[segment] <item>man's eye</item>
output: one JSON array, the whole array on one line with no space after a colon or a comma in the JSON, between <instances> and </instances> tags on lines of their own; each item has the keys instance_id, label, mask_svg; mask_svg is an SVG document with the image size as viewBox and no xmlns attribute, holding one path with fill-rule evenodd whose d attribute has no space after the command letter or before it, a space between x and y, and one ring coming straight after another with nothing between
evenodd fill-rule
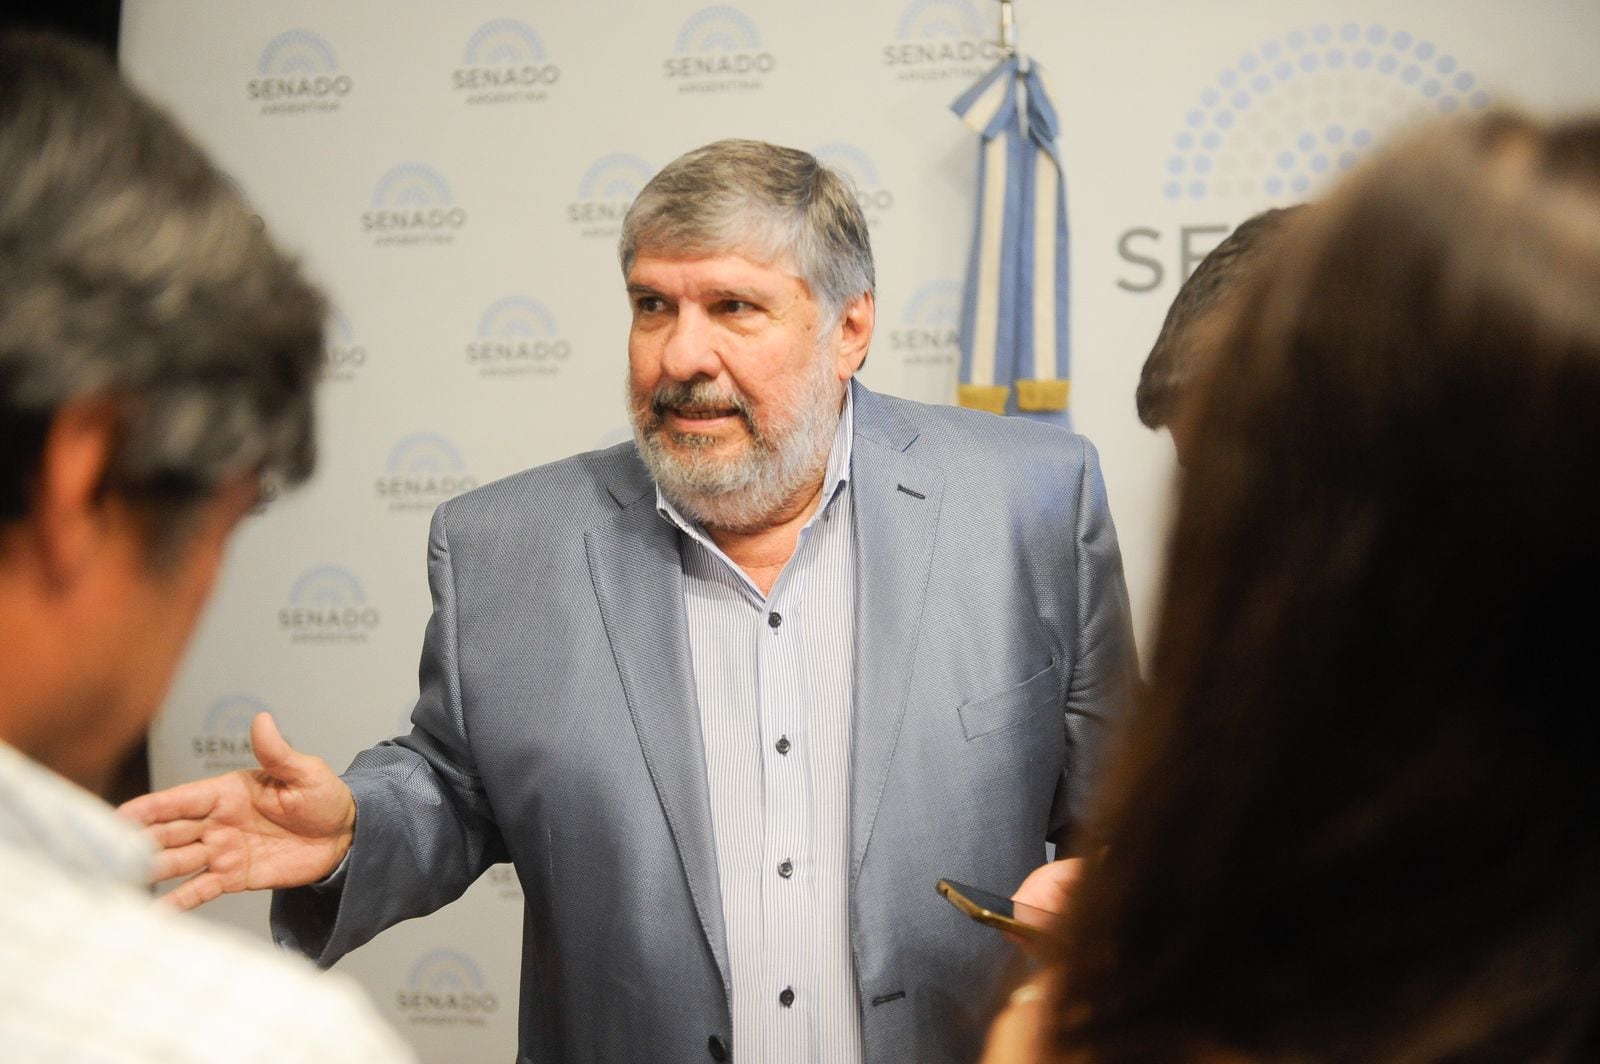
<instances>
[{"instance_id":1,"label":"man's eye","mask_svg":"<svg viewBox=\"0 0 1600 1064\"><path fill-rule=\"evenodd\" d=\"M635 307L639 312L648 314L659 313L665 308L665 302L662 298L654 296L643 296L635 299Z\"/></svg>"},{"instance_id":2,"label":"man's eye","mask_svg":"<svg viewBox=\"0 0 1600 1064\"><path fill-rule=\"evenodd\" d=\"M741 314L754 309L754 304L740 300L726 300L721 303L721 308L724 313L731 314Z\"/></svg>"}]
</instances>

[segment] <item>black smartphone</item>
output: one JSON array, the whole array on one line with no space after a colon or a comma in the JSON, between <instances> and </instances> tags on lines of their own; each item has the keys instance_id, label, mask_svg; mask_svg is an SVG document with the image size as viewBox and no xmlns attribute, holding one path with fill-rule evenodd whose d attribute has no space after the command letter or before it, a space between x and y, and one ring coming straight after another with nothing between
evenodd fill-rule
<instances>
[{"instance_id":1,"label":"black smartphone","mask_svg":"<svg viewBox=\"0 0 1600 1064\"><path fill-rule=\"evenodd\" d=\"M1026 904L1014 902L1009 898L955 881L940 879L937 884L937 891L957 908L977 922L1026 937L1044 937L1058 918L1058 914Z\"/></svg>"}]
</instances>

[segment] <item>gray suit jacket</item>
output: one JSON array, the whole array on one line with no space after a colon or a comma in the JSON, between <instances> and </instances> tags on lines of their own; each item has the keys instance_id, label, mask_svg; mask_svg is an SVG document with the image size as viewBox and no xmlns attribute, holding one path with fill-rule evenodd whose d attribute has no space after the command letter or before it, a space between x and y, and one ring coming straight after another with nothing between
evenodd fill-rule
<instances>
[{"instance_id":1,"label":"gray suit jacket","mask_svg":"<svg viewBox=\"0 0 1600 1064\"><path fill-rule=\"evenodd\" d=\"M274 931L326 966L391 925L445 906L494 862L513 861L525 893L519 1059L530 1062L708 1061L713 1036L732 1053L727 954L695 688L692 680L677 531L656 513L653 484L631 443L566 459L482 487L442 505L431 524L429 570L434 606L423 649L413 733L359 754L345 777L358 799L358 827L341 892L285 891L274 900ZM1083 438L1035 423L878 396L857 385L852 480L857 526L857 637L852 794L851 929L869 1063L974 1060L1012 952L999 935L966 920L934 893L940 876L1007 891L1045 859L1044 842L1067 831L1078 816L1104 727L1124 692L1132 656L1119 554L1094 451Z\"/></svg>"}]
</instances>

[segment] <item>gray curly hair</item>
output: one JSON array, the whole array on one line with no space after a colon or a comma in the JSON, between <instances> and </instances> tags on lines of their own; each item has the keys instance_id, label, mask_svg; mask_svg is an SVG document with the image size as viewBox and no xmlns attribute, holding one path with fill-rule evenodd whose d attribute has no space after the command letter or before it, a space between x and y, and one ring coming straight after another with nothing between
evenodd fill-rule
<instances>
[{"instance_id":1,"label":"gray curly hair","mask_svg":"<svg viewBox=\"0 0 1600 1064\"><path fill-rule=\"evenodd\" d=\"M678 254L719 253L742 249L772 262L787 257L819 303L824 321L833 321L856 297L874 291L875 273L866 221L847 181L807 152L752 140L727 139L698 148L669 163L638 195L624 219L618 255L625 275L641 249L663 250Z\"/></svg>"},{"instance_id":2,"label":"gray curly hair","mask_svg":"<svg viewBox=\"0 0 1600 1064\"><path fill-rule=\"evenodd\" d=\"M231 185L171 119L127 87L104 57L48 34L0 35L0 218L0 522L22 517L50 424L66 404L106 400L117 413L117 440L103 489L138 505L156 542L174 536L202 502L231 480L260 474L295 483L308 476L314 464L312 393L320 365L326 302L295 265L273 246Z\"/></svg>"}]
</instances>

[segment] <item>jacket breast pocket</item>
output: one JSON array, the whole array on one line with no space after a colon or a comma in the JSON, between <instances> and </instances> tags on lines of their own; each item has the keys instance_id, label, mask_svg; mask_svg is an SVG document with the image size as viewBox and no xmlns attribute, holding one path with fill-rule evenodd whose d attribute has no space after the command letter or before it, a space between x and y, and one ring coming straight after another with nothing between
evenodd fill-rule
<instances>
[{"instance_id":1,"label":"jacket breast pocket","mask_svg":"<svg viewBox=\"0 0 1600 1064\"><path fill-rule=\"evenodd\" d=\"M961 704L958 711L964 735L969 741L1019 722L1047 707L1060 705L1060 670L1054 662L1047 667L1021 683L990 695Z\"/></svg>"}]
</instances>

